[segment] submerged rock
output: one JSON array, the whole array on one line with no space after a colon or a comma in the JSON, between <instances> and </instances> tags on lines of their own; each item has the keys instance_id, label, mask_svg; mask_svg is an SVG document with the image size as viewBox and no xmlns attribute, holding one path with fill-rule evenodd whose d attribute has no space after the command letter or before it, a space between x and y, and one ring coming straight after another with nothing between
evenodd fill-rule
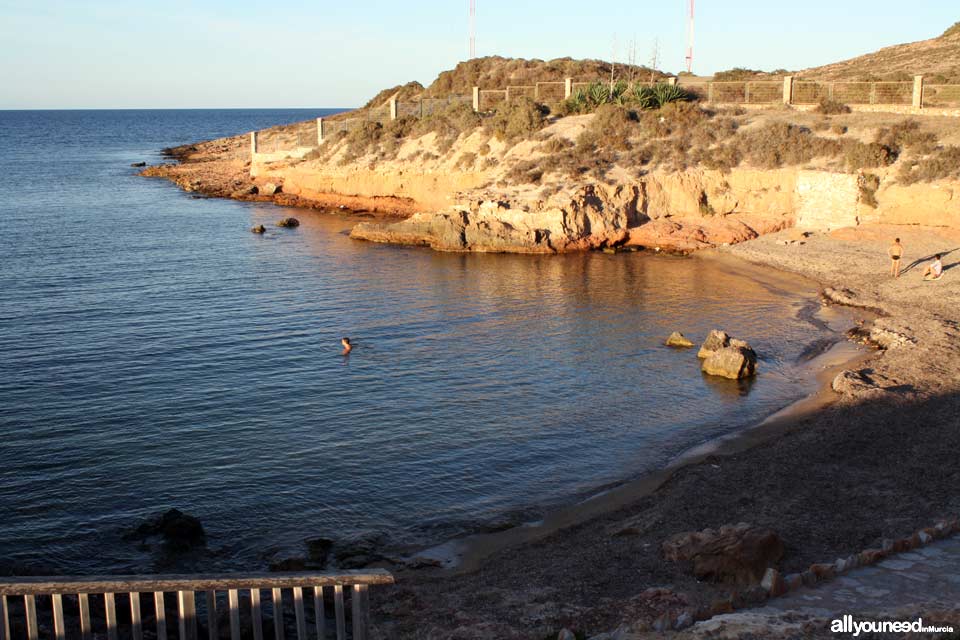
<instances>
[{"instance_id":1,"label":"submerged rock","mask_svg":"<svg viewBox=\"0 0 960 640\"><path fill-rule=\"evenodd\" d=\"M263 234L266 230L265 226L261 224L262 225L257 225L251 228L251 232L258 234Z\"/></svg>"},{"instance_id":2,"label":"submerged rock","mask_svg":"<svg viewBox=\"0 0 960 640\"><path fill-rule=\"evenodd\" d=\"M778 534L771 529L755 527L745 523L722 526L719 530L707 529L700 532L689 532L677 534L667 539L661 547L664 558L671 561L690 563L693 574L699 579L748 585L760 583L769 568L778 563L784 552L784 545Z\"/></svg>"},{"instance_id":3,"label":"submerged rock","mask_svg":"<svg viewBox=\"0 0 960 640\"><path fill-rule=\"evenodd\" d=\"M684 348L693 347L694 343L687 338L680 332L672 332L665 342L665 346L679 347Z\"/></svg>"},{"instance_id":4,"label":"submerged rock","mask_svg":"<svg viewBox=\"0 0 960 640\"><path fill-rule=\"evenodd\" d=\"M288 217L281 220L277 223L277 227L292 228L299 227L300 223L298 219L292 217Z\"/></svg>"},{"instance_id":5,"label":"submerged rock","mask_svg":"<svg viewBox=\"0 0 960 640\"><path fill-rule=\"evenodd\" d=\"M136 168L145 167L147 163L143 161L139 162L136 162L131 164L130 166Z\"/></svg>"},{"instance_id":6,"label":"submerged rock","mask_svg":"<svg viewBox=\"0 0 960 640\"><path fill-rule=\"evenodd\" d=\"M199 519L174 508L161 514L157 514L148 518L137 527L123 535L124 540L143 540L158 535L171 550L185 551L198 546L204 546L206 542L206 537L204 529Z\"/></svg>"}]
</instances>

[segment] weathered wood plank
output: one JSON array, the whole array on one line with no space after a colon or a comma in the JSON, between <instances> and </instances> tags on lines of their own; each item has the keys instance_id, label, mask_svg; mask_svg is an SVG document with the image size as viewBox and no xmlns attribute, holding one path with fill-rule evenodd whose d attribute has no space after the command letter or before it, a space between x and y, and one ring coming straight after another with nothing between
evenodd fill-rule
<instances>
[{"instance_id":1,"label":"weathered wood plank","mask_svg":"<svg viewBox=\"0 0 960 640\"><path fill-rule=\"evenodd\" d=\"M62 595L58 594L54 594L51 599L53 613L54 631L54 636L56 640L65 640L64 618L62 600Z\"/></svg>"},{"instance_id":2,"label":"weathered wood plank","mask_svg":"<svg viewBox=\"0 0 960 640\"><path fill-rule=\"evenodd\" d=\"M231 640L241 640L240 616L239 607L239 595L236 589L228 590L228 603L230 620Z\"/></svg>"},{"instance_id":3,"label":"weathered wood plank","mask_svg":"<svg viewBox=\"0 0 960 640\"><path fill-rule=\"evenodd\" d=\"M323 598L323 586L314 586L314 607L316 632L318 640L323 640L326 636L324 603Z\"/></svg>"},{"instance_id":4,"label":"weathered wood plank","mask_svg":"<svg viewBox=\"0 0 960 640\"><path fill-rule=\"evenodd\" d=\"M304 605L303 600L302 587L294 587L293 590L294 605L297 629L297 636L298 640L308 640L307 636Z\"/></svg>"},{"instance_id":5,"label":"weathered wood plank","mask_svg":"<svg viewBox=\"0 0 960 640\"><path fill-rule=\"evenodd\" d=\"M359 584L353 586L351 601L352 617L352 624L353 640L364 640L362 616L362 602Z\"/></svg>"},{"instance_id":6,"label":"weathered wood plank","mask_svg":"<svg viewBox=\"0 0 960 640\"><path fill-rule=\"evenodd\" d=\"M162 591L154 592L154 598L157 636L158 640L167 640L167 633L165 611L164 593Z\"/></svg>"},{"instance_id":7,"label":"weathered wood plank","mask_svg":"<svg viewBox=\"0 0 960 640\"><path fill-rule=\"evenodd\" d=\"M381 568L333 573L296 572L278 573L223 574L185 574L108 576L46 577L18 577L14 580L0 580L0 595L36 595L94 593L123 593L153 591L158 592L197 591L259 588L263 589L320 586L364 584L371 585L391 584L395 581L390 573Z\"/></svg>"},{"instance_id":8,"label":"weathered wood plank","mask_svg":"<svg viewBox=\"0 0 960 640\"><path fill-rule=\"evenodd\" d=\"M111 593L103 593L104 601L105 617L107 630L108 640L117 640L118 638L117 622L116 617L116 607L114 593L110 592Z\"/></svg>"},{"instance_id":9,"label":"weathered wood plank","mask_svg":"<svg viewBox=\"0 0 960 640\"><path fill-rule=\"evenodd\" d=\"M272 589L272 604L274 619L275 640L284 640L284 632L283 609L282 593L281 589L276 587Z\"/></svg>"},{"instance_id":10,"label":"weathered wood plank","mask_svg":"<svg viewBox=\"0 0 960 640\"><path fill-rule=\"evenodd\" d=\"M82 593L78 595L78 601L80 617L81 633L82 640L92 640L92 627L89 606L89 599L88 594ZM158 640L166 640L162 638Z\"/></svg>"},{"instance_id":11,"label":"weathered wood plank","mask_svg":"<svg viewBox=\"0 0 960 640\"><path fill-rule=\"evenodd\" d=\"M178 591L178 602L179 622L180 640L197 640L197 626L195 596L195 592L188 590Z\"/></svg>"},{"instance_id":12,"label":"weathered wood plank","mask_svg":"<svg viewBox=\"0 0 960 640\"><path fill-rule=\"evenodd\" d=\"M37 640L38 634L38 629L35 598L33 595L25 595L24 600L25 614L28 640Z\"/></svg>"},{"instance_id":13,"label":"weathered wood plank","mask_svg":"<svg viewBox=\"0 0 960 640\"><path fill-rule=\"evenodd\" d=\"M212 590L208 590L206 593L207 617L208 637L209 640L218 640L219 635L218 630L217 609L216 602L216 591Z\"/></svg>"},{"instance_id":14,"label":"weathered wood plank","mask_svg":"<svg viewBox=\"0 0 960 640\"><path fill-rule=\"evenodd\" d=\"M250 590L251 613L251 619L252 623L254 640L263 640L263 633L261 609L260 598L260 588L255 588Z\"/></svg>"},{"instance_id":15,"label":"weathered wood plank","mask_svg":"<svg viewBox=\"0 0 960 640\"><path fill-rule=\"evenodd\" d=\"M334 586L335 614L336 624L337 640L346 640L345 619L344 604L343 589L342 585L338 584Z\"/></svg>"},{"instance_id":16,"label":"weathered wood plank","mask_svg":"<svg viewBox=\"0 0 960 640\"><path fill-rule=\"evenodd\" d=\"M131 592L129 595L131 618L131 633L133 640L143 640L140 605L140 592Z\"/></svg>"},{"instance_id":17,"label":"weathered wood plank","mask_svg":"<svg viewBox=\"0 0 960 640\"><path fill-rule=\"evenodd\" d=\"M0 596L0 640L11 640L10 634L9 615L7 604L7 596Z\"/></svg>"}]
</instances>

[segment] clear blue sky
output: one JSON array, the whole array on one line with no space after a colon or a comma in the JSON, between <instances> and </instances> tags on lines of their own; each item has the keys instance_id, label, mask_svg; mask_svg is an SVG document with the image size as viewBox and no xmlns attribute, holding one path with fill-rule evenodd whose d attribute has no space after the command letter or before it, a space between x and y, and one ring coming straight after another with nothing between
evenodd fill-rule
<instances>
[{"instance_id":1,"label":"clear blue sky","mask_svg":"<svg viewBox=\"0 0 960 640\"><path fill-rule=\"evenodd\" d=\"M0 108L348 107L363 103L379 89L412 80L428 83L439 73L467 57L468 0L346 0L328 1L153 0L0 0ZM704 74L737 66L798 69L844 59L893 44L934 37L960 19L958 0L805 0L799 3L770 0L698 0L694 72ZM662 68L676 73L684 66L686 0L477 0L477 54L544 58L568 56L610 59L615 41L618 61L625 61L630 41L635 41L638 61L648 60L655 37L660 41Z\"/></svg>"}]
</instances>

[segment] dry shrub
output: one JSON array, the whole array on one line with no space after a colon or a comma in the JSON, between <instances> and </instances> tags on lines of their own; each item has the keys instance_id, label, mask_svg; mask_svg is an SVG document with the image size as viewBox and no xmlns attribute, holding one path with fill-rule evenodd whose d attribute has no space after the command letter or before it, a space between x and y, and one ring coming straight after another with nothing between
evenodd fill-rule
<instances>
[{"instance_id":1,"label":"dry shrub","mask_svg":"<svg viewBox=\"0 0 960 640\"><path fill-rule=\"evenodd\" d=\"M558 153L574 145L574 143L568 139L560 136L550 138L538 147L538 151L548 154L553 154Z\"/></svg>"},{"instance_id":2,"label":"dry shrub","mask_svg":"<svg viewBox=\"0 0 960 640\"><path fill-rule=\"evenodd\" d=\"M848 132L848 127L838 124L831 127L831 131L838 136L842 136Z\"/></svg>"},{"instance_id":3,"label":"dry shrub","mask_svg":"<svg viewBox=\"0 0 960 640\"><path fill-rule=\"evenodd\" d=\"M491 151L491 147L488 142L485 142L479 147L478 151L480 155L484 156L488 155Z\"/></svg>"},{"instance_id":4,"label":"dry shrub","mask_svg":"<svg viewBox=\"0 0 960 640\"><path fill-rule=\"evenodd\" d=\"M813 131L817 131L819 132L826 131L830 129L830 123L828 119L824 118L823 120L819 120L813 123L812 127L811 127Z\"/></svg>"},{"instance_id":5,"label":"dry shrub","mask_svg":"<svg viewBox=\"0 0 960 640\"><path fill-rule=\"evenodd\" d=\"M875 139L877 143L887 147L899 154L901 149L906 149L919 154L928 154L936 149L938 139L935 133L921 130L920 123L915 120L904 120L889 127L880 128Z\"/></svg>"},{"instance_id":6,"label":"dry shrub","mask_svg":"<svg viewBox=\"0 0 960 640\"><path fill-rule=\"evenodd\" d=\"M382 136L384 127L379 122L365 121L349 131L345 137L346 149L340 163L342 165L352 162L377 149Z\"/></svg>"},{"instance_id":7,"label":"dry shrub","mask_svg":"<svg viewBox=\"0 0 960 640\"><path fill-rule=\"evenodd\" d=\"M526 96L506 104L501 104L487 123L487 127L498 139L510 142L514 142L530 137L546 125L547 109Z\"/></svg>"},{"instance_id":8,"label":"dry shrub","mask_svg":"<svg viewBox=\"0 0 960 640\"><path fill-rule=\"evenodd\" d=\"M741 151L735 144L726 144L711 148L702 151L699 158L699 162L711 169L727 172L736 167L742 162L743 158Z\"/></svg>"},{"instance_id":9,"label":"dry shrub","mask_svg":"<svg viewBox=\"0 0 960 640\"><path fill-rule=\"evenodd\" d=\"M826 115L838 115L851 113L851 108L847 105L839 101L826 98L822 98L815 109L815 112Z\"/></svg>"},{"instance_id":10,"label":"dry shrub","mask_svg":"<svg viewBox=\"0 0 960 640\"><path fill-rule=\"evenodd\" d=\"M538 161L534 160L528 160L516 163L505 176L505 181L509 183L518 184L539 184L545 172Z\"/></svg>"},{"instance_id":11,"label":"dry shrub","mask_svg":"<svg viewBox=\"0 0 960 640\"><path fill-rule=\"evenodd\" d=\"M858 175L858 185L860 197L860 201L866 205L875 208L879 205L876 199L876 192L880 185L880 179L877 175L866 173Z\"/></svg>"},{"instance_id":12,"label":"dry shrub","mask_svg":"<svg viewBox=\"0 0 960 640\"><path fill-rule=\"evenodd\" d=\"M462 103L455 103L442 111L428 115L418 122L411 132L413 135L420 136L435 132L438 147L441 153L446 154L461 135L475 130L481 123L480 116L473 111L472 106Z\"/></svg>"},{"instance_id":13,"label":"dry shrub","mask_svg":"<svg viewBox=\"0 0 960 640\"><path fill-rule=\"evenodd\" d=\"M907 185L919 182L928 182L943 179L960 177L960 147L949 146L938 150L934 153L920 160L915 165L903 163L898 174L898 182Z\"/></svg>"},{"instance_id":14,"label":"dry shrub","mask_svg":"<svg viewBox=\"0 0 960 640\"><path fill-rule=\"evenodd\" d=\"M744 134L738 137L736 142L742 155L753 165L761 168L772 169L792 165L804 164L816 157L831 157L840 154L841 146L838 141L819 137L806 128L784 122L773 122L761 128Z\"/></svg>"},{"instance_id":15,"label":"dry shrub","mask_svg":"<svg viewBox=\"0 0 960 640\"><path fill-rule=\"evenodd\" d=\"M637 114L619 105L609 104L599 106L587 127L578 138L577 145L583 149L594 148L611 148L624 151L631 149L630 139L639 132Z\"/></svg>"},{"instance_id":16,"label":"dry shrub","mask_svg":"<svg viewBox=\"0 0 960 640\"><path fill-rule=\"evenodd\" d=\"M879 143L864 143L850 139L844 147L844 159L847 169L851 171L868 168L876 168L890 165L896 161L896 153L888 147Z\"/></svg>"},{"instance_id":17,"label":"dry shrub","mask_svg":"<svg viewBox=\"0 0 960 640\"><path fill-rule=\"evenodd\" d=\"M477 158L477 154L473 152L464 152L458 159L455 164L455 169L460 170L468 170L473 167Z\"/></svg>"}]
</instances>

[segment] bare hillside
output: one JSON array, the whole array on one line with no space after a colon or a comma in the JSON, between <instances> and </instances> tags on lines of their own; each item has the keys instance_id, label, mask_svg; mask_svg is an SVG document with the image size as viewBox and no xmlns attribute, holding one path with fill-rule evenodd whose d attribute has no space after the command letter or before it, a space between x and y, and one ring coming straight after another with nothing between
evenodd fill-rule
<instances>
[{"instance_id":1,"label":"bare hillside","mask_svg":"<svg viewBox=\"0 0 960 640\"><path fill-rule=\"evenodd\" d=\"M960 83L960 21L937 38L887 47L875 52L844 61L801 71L802 77L828 80L909 80L912 76L920 74L928 76L931 82Z\"/></svg>"}]
</instances>

